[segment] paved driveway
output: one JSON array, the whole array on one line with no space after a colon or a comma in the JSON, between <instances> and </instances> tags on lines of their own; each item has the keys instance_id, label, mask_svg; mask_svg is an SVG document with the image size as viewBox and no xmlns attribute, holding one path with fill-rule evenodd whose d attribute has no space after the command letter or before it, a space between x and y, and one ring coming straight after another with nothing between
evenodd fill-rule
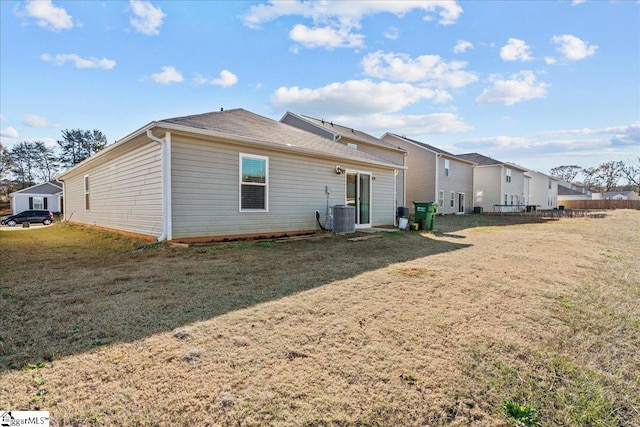
<instances>
[{"instance_id":1,"label":"paved driveway","mask_svg":"<svg viewBox=\"0 0 640 427\"><path fill-rule=\"evenodd\" d=\"M27 228L22 226L22 224L17 224L16 226L12 227L7 226L3 225L0 226L0 230L5 231L9 231L28 230L42 228L48 227L52 225L46 225L39 223L33 223Z\"/></svg>"}]
</instances>

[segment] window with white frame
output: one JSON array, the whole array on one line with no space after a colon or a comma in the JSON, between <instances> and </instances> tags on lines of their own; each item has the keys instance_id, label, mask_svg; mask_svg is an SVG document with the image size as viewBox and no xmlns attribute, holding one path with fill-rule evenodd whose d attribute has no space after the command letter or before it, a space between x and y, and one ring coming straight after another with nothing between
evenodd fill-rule
<instances>
[{"instance_id":1,"label":"window with white frame","mask_svg":"<svg viewBox=\"0 0 640 427\"><path fill-rule=\"evenodd\" d=\"M504 205L508 205L508 196L509 195L505 194L504 199Z\"/></svg>"},{"instance_id":2,"label":"window with white frame","mask_svg":"<svg viewBox=\"0 0 640 427\"><path fill-rule=\"evenodd\" d=\"M444 174L445 176L449 176L450 168L450 161L447 159L445 159L444 162Z\"/></svg>"},{"instance_id":3,"label":"window with white frame","mask_svg":"<svg viewBox=\"0 0 640 427\"><path fill-rule=\"evenodd\" d=\"M240 153L240 211L268 211L268 157L244 154Z\"/></svg>"},{"instance_id":4,"label":"window with white frame","mask_svg":"<svg viewBox=\"0 0 640 427\"><path fill-rule=\"evenodd\" d=\"M552 188L552 184L551 180L548 180L548 189L551 190Z\"/></svg>"},{"instance_id":5,"label":"window with white frame","mask_svg":"<svg viewBox=\"0 0 640 427\"><path fill-rule=\"evenodd\" d=\"M444 203L444 192L443 190L439 190L438 195L438 205L442 207Z\"/></svg>"},{"instance_id":6,"label":"window with white frame","mask_svg":"<svg viewBox=\"0 0 640 427\"><path fill-rule=\"evenodd\" d=\"M85 210L88 211L90 210L90 180L89 175L85 175L84 178L84 196Z\"/></svg>"},{"instance_id":7,"label":"window with white frame","mask_svg":"<svg viewBox=\"0 0 640 427\"><path fill-rule=\"evenodd\" d=\"M33 209L38 210L40 210L45 209L44 204L44 198L42 197L33 197Z\"/></svg>"},{"instance_id":8,"label":"window with white frame","mask_svg":"<svg viewBox=\"0 0 640 427\"><path fill-rule=\"evenodd\" d=\"M450 207L454 207L455 205L455 192L451 191L453 192L450 192Z\"/></svg>"},{"instance_id":9,"label":"window with white frame","mask_svg":"<svg viewBox=\"0 0 640 427\"><path fill-rule=\"evenodd\" d=\"M506 168L505 170L506 182L509 182L509 184L512 180L512 170L510 168Z\"/></svg>"},{"instance_id":10,"label":"window with white frame","mask_svg":"<svg viewBox=\"0 0 640 427\"><path fill-rule=\"evenodd\" d=\"M510 200L510 204L513 205L514 203L514 197L515 196L511 195Z\"/></svg>"}]
</instances>

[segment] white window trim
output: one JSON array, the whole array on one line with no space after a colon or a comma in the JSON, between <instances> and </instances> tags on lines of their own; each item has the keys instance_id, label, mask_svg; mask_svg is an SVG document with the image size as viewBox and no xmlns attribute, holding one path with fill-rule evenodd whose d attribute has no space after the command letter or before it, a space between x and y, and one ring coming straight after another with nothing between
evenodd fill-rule
<instances>
[{"instance_id":1,"label":"white window trim","mask_svg":"<svg viewBox=\"0 0 640 427\"><path fill-rule=\"evenodd\" d=\"M36 210L43 210L44 208L44 197L40 196L34 196L33 199L33 209ZM40 203L36 206L36 202L38 199Z\"/></svg>"},{"instance_id":2,"label":"white window trim","mask_svg":"<svg viewBox=\"0 0 640 427\"><path fill-rule=\"evenodd\" d=\"M438 204L440 207L444 207L444 190L439 190L438 193Z\"/></svg>"},{"instance_id":3,"label":"white window trim","mask_svg":"<svg viewBox=\"0 0 640 427\"><path fill-rule=\"evenodd\" d=\"M444 175L448 177L450 174L450 162L448 159L444 159Z\"/></svg>"},{"instance_id":4,"label":"white window trim","mask_svg":"<svg viewBox=\"0 0 640 427\"><path fill-rule=\"evenodd\" d=\"M84 175L83 180L83 185L84 193L83 191L84 199L84 210L86 211L90 211L90 190L91 186L90 179L90 175L86 174L88 175Z\"/></svg>"},{"instance_id":5,"label":"white window trim","mask_svg":"<svg viewBox=\"0 0 640 427\"><path fill-rule=\"evenodd\" d=\"M243 153L239 153L239 177L238 190L239 190L238 197L239 195L238 204L239 212L269 212L269 157L265 156ZM265 186L265 209L250 209L242 208L242 191L243 179L242 175L243 171L242 166L244 158L260 159L265 161L265 183L243 183L248 185Z\"/></svg>"},{"instance_id":6,"label":"white window trim","mask_svg":"<svg viewBox=\"0 0 640 427\"><path fill-rule=\"evenodd\" d=\"M450 207L453 208L455 207L455 193L456 192L452 191L450 193Z\"/></svg>"}]
</instances>

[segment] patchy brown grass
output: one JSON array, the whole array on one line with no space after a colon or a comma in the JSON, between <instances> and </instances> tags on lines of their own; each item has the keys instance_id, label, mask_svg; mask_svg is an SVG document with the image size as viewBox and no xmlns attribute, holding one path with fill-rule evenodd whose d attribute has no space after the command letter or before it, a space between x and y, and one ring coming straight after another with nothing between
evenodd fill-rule
<instances>
[{"instance_id":1,"label":"patchy brown grass","mask_svg":"<svg viewBox=\"0 0 640 427\"><path fill-rule=\"evenodd\" d=\"M581 218L549 221L473 215L436 218L435 233L395 232L367 241L349 242L347 236L284 243L239 242L187 249L162 246L134 252L141 242L113 234L57 224L45 229L0 233L0 409L42 409L51 411L53 425L276 425L281 426L506 425L515 423L502 410L506 400L534 409L538 423L545 425L589 425L630 426L640 424L640 266L640 212L614 210L601 219Z\"/></svg>"}]
</instances>

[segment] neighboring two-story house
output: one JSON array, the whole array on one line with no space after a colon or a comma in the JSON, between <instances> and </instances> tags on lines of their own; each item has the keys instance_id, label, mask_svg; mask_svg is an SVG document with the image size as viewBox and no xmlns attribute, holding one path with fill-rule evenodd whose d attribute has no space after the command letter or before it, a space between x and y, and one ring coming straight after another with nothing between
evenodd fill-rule
<instances>
[{"instance_id":1,"label":"neighboring two-story house","mask_svg":"<svg viewBox=\"0 0 640 427\"><path fill-rule=\"evenodd\" d=\"M457 157L476 163L473 173L473 189L474 197L473 206L488 212L515 212L523 210L528 203L528 190L525 183L525 173L527 169L517 165L500 161L477 153L458 154Z\"/></svg>"},{"instance_id":2,"label":"neighboring two-story house","mask_svg":"<svg viewBox=\"0 0 640 427\"><path fill-rule=\"evenodd\" d=\"M380 138L392 145L400 147L407 151L407 199L409 203L410 210L413 210L413 201L422 202L436 202L438 206L438 212L442 214L458 214L471 212L473 208L473 162L459 157L443 150L425 143L392 133L386 133Z\"/></svg>"}]
</instances>

